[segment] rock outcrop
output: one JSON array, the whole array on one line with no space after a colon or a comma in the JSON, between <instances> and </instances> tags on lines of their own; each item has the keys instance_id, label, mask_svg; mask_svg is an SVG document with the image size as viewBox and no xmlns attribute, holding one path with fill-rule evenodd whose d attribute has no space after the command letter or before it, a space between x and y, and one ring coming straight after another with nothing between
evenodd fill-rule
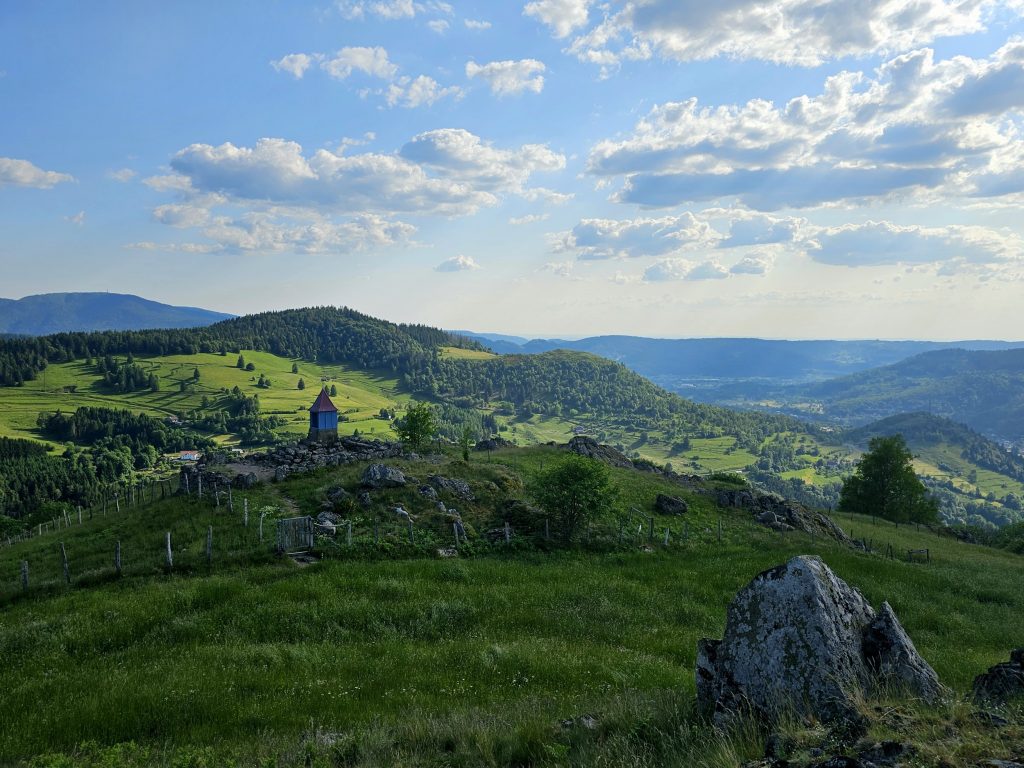
<instances>
[{"instance_id":1,"label":"rock outcrop","mask_svg":"<svg viewBox=\"0 0 1024 768\"><path fill-rule=\"evenodd\" d=\"M766 493L752 489L719 489L712 492L718 506L738 508L749 511L757 522L779 532L798 530L810 534L830 537L844 544L851 543L845 533L827 516L809 509L800 504L782 498L772 493Z\"/></svg>"},{"instance_id":2,"label":"rock outcrop","mask_svg":"<svg viewBox=\"0 0 1024 768\"><path fill-rule=\"evenodd\" d=\"M633 462L623 454L610 446L601 444L591 437L580 435L569 440L565 447L570 452L589 458L596 459L612 466L624 468L633 468Z\"/></svg>"},{"instance_id":3,"label":"rock outcrop","mask_svg":"<svg viewBox=\"0 0 1024 768\"><path fill-rule=\"evenodd\" d=\"M468 483L459 479L449 478L439 475L429 475L427 479L427 483L436 490L446 492L461 499L469 501L473 500L474 496L472 491Z\"/></svg>"},{"instance_id":4,"label":"rock outcrop","mask_svg":"<svg viewBox=\"0 0 1024 768\"><path fill-rule=\"evenodd\" d=\"M1002 704L1014 699L1024 697L1024 647L1011 651L1009 662L1004 662L993 666L986 672L976 677L973 684L973 693L976 700L997 704Z\"/></svg>"},{"instance_id":5,"label":"rock outcrop","mask_svg":"<svg viewBox=\"0 0 1024 768\"><path fill-rule=\"evenodd\" d=\"M736 595L729 607L723 640L701 640L698 645L696 672L698 704L722 723L735 713L749 713L771 719L785 708L831 720L856 719L855 696L877 684L895 682L911 693L933 702L941 690L933 669L919 656L888 605L877 615L859 591L842 581L816 556L800 556L759 575Z\"/></svg>"},{"instance_id":6,"label":"rock outcrop","mask_svg":"<svg viewBox=\"0 0 1024 768\"><path fill-rule=\"evenodd\" d=\"M655 509L659 514L670 515L681 515L687 513L689 508L687 502L679 497L662 494L658 494L655 503Z\"/></svg>"},{"instance_id":7,"label":"rock outcrop","mask_svg":"<svg viewBox=\"0 0 1024 768\"><path fill-rule=\"evenodd\" d=\"M361 486L374 489L397 487L402 487L406 485L407 481L403 472L399 468L381 464L371 464L364 472L361 479Z\"/></svg>"}]
</instances>

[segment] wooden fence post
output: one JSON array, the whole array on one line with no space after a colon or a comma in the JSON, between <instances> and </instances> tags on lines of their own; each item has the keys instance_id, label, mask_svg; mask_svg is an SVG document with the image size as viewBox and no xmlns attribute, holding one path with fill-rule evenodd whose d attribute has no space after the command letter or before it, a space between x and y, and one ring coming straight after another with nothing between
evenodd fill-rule
<instances>
[{"instance_id":1,"label":"wooden fence post","mask_svg":"<svg viewBox=\"0 0 1024 768\"><path fill-rule=\"evenodd\" d=\"M184 474L186 494L188 496L192 495L191 494L189 477L188 473Z\"/></svg>"},{"instance_id":2,"label":"wooden fence post","mask_svg":"<svg viewBox=\"0 0 1024 768\"><path fill-rule=\"evenodd\" d=\"M504 524L504 536L506 544L510 543L511 535L510 526L507 520Z\"/></svg>"},{"instance_id":3,"label":"wooden fence post","mask_svg":"<svg viewBox=\"0 0 1024 768\"><path fill-rule=\"evenodd\" d=\"M379 521L375 516L374 520L373 539L375 545L379 542Z\"/></svg>"},{"instance_id":4,"label":"wooden fence post","mask_svg":"<svg viewBox=\"0 0 1024 768\"><path fill-rule=\"evenodd\" d=\"M663 545L668 547L670 538L670 528L666 527L665 529Z\"/></svg>"},{"instance_id":5,"label":"wooden fence post","mask_svg":"<svg viewBox=\"0 0 1024 768\"><path fill-rule=\"evenodd\" d=\"M67 509L65 508L63 511L64 518L66 525L65 527L71 527L71 520Z\"/></svg>"},{"instance_id":6,"label":"wooden fence post","mask_svg":"<svg viewBox=\"0 0 1024 768\"><path fill-rule=\"evenodd\" d=\"M722 520L720 515L718 521L718 529L717 536L719 545L722 541Z\"/></svg>"},{"instance_id":7,"label":"wooden fence post","mask_svg":"<svg viewBox=\"0 0 1024 768\"><path fill-rule=\"evenodd\" d=\"M206 540L206 555L208 566L212 567L213 547L213 528L211 524L208 528Z\"/></svg>"},{"instance_id":8,"label":"wooden fence post","mask_svg":"<svg viewBox=\"0 0 1024 768\"><path fill-rule=\"evenodd\" d=\"M229 512L233 514L234 509L233 504L233 498L232 487L230 483L228 485L228 500Z\"/></svg>"},{"instance_id":9,"label":"wooden fence post","mask_svg":"<svg viewBox=\"0 0 1024 768\"><path fill-rule=\"evenodd\" d=\"M166 536L166 560L168 568L173 568L173 561L172 544L171 533L167 531Z\"/></svg>"},{"instance_id":10,"label":"wooden fence post","mask_svg":"<svg viewBox=\"0 0 1024 768\"><path fill-rule=\"evenodd\" d=\"M262 545L263 541L263 524L265 513L261 513L259 520L259 541Z\"/></svg>"},{"instance_id":11,"label":"wooden fence post","mask_svg":"<svg viewBox=\"0 0 1024 768\"><path fill-rule=\"evenodd\" d=\"M214 486L215 504L215 508L219 509L219 504L220 492L217 484L215 482Z\"/></svg>"},{"instance_id":12,"label":"wooden fence post","mask_svg":"<svg viewBox=\"0 0 1024 768\"><path fill-rule=\"evenodd\" d=\"M28 591L29 587L29 565L27 560L23 560L21 563L21 578L22 586L24 591Z\"/></svg>"},{"instance_id":13,"label":"wooden fence post","mask_svg":"<svg viewBox=\"0 0 1024 768\"><path fill-rule=\"evenodd\" d=\"M119 513L120 511L119 498L119 494L115 494L115 500L116 512Z\"/></svg>"},{"instance_id":14,"label":"wooden fence post","mask_svg":"<svg viewBox=\"0 0 1024 768\"><path fill-rule=\"evenodd\" d=\"M81 526L83 521L82 518L82 508L79 504L77 507L78 524Z\"/></svg>"},{"instance_id":15,"label":"wooden fence post","mask_svg":"<svg viewBox=\"0 0 1024 768\"><path fill-rule=\"evenodd\" d=\"M545 518L545 522L544 535L546 541L550 539L549 518Z\"/></svg>"},{"instance_id":16,"label":"wooden fence post","mask_svg":"<svg viewBox=\"0 0 1024 768\"><path fill-rule=\"evenodd\" d=\"M64 543L60 542L60 549L62 561L63 572L66 583L70 585L71 581L68 559Z\"/></svg>"},{"instance_id":17,"label":"wooden fence post","mask_svg":"<svg viewBox=\"0 0 1024 768\"><path fill-rule=\"evenodd\" d=\"M114 563L116 574L119 578L122 574L121 546L121 542L117 541L115 546Z\"/></svg>"},{"instance_id":18,"label":"wooden fence post","mask_svg":"<svg viewBox=\"0 0 1024 768\"><path fill-rule=\"evenodd\" d=\"M456 550L459 546L459 536L458 527L457 523L453 522L453 530Z\"/></svg>"},{"instance_id":19,"label":"wooden fence post","mask_svg":"<svg viewBox=\"0 0 1024 768\"><path fill-rule=\"evenodd\" d=\"M197 483L198 489L197 494L199 499L202 500L202 486L203 488L202 475L199 473Z\"/></svg>"},{"instance_id":20,"label":"wooden fence post","mask_svg":"<svg viewBox=\"0 0 1024 768\"><path fill-rule=\"evenodd\" d=\"M415 544L414 537L414 528L412 519L408 517L407 523L408 521L408 530L409 540L411 544Z\"/></svg>"},{"instance_id":21,"label":"wooden fence post","mask_svg":"<svg viewBox=\"0 0 1024 768\"><path fill-rule=\"evenodd\" d=\"M243 526L247 528L248 526L249 517L247 505L243 512Z\"/></svg>"},{"instance_id":22,"label":"wooden fence post","mask_svg":"<svg viewBox=\"0 0 1024 768\"><path fill-rule=\"evenodd\" d=\"M347 524L347 529L346 540L347 546L352 547L352 521L348 519Z\"/></svg>"}]
</instances>

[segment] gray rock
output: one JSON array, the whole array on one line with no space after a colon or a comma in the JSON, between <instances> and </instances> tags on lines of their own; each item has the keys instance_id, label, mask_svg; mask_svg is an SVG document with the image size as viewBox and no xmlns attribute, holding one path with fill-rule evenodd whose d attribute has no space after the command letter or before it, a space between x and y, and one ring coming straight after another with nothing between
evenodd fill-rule
<instances>
[{"instance_id":1,"label":"gray rock","mask_svg":"<svg viewBox=\"0 0 1024 768\"><path fill-rule=\"evenodd\" d=\"M283 466L279 466L275 469L274 480L276 482L280 482L287 478L289 471L287 467Z\"/></svg>"},{"instance_id":2,"label":"gray rock","mask_svg":"<svg viewBox=\"0 0 1024 768\"><path fill-rule=\"evenodd\" d=\"M984 673L976 677L973 684L973 693L976 700L1000 704L1005 703L1016 698L1024 697L1024 647L1011 651L1010 661L995 665Z\"/></svg>"},{"instance_id":3,"label":"gray rock","mask_svg":"<svg viewBox=\"0 0 1024 768\"><path fill-rule=\"evenodd\" d=\"M361 482L364 487L375 488L401 487L406 484L406 479L402 471L395 467L382 464L372 464L364 471Z\"/></svg>"},{"instance_id":4,"label":"gray rock","mask_svg":"<svg viewBox=\"0 0 1024 768\"><path fill-rule=\"evenodd\" d=\"M839 579L817 556L799 556L756 577L735 596L728 609L723 641L702 640L698 643L696 671L698 705L706 711L714 711L716 723L722 724L735 714L749 711L770 720L787 708L801 714L812 714L826 720L860 722L855 706L856 692L865 691L873 684L894 679L920 695L937 695L939 687L933 670L922 660L887 605L879 618L860 592Z\"/></svg>"},{"instance_id":5,"label":"gray rock","mask_svg":"<svg viewBox=\"0 0 1024 768\"><path fill-rule=\"evenodd\" d=\"M862 651L869 670L878 682L910 693L930 703L936 702L943 692L937 676L931 666L921 657L887 601L883 603L874 620L864 629Z\"/></svg>"},{"instance_id":6,"label":"gray rock","mask_svg":"<svg viewBox=\"0 0 1024 768\"><path fill-rule=\"evenodd\" d=\"M357 498L358 502L362 507L367 508L371 506L372 500L370 495L367 491L363 491L358 494Z\"/></svg>"},{"instance_id":7,"label":"gray rock","mask_svg":"<svg viewBox=\"0 0 1024 768\"><path fill-rule=\"evenodd\" d=\"M438 497L435 488L429 485L424 485L419 488L419 493L425 497L430 500L436 500Z\"/></svg>"},{"instance_id":8,"label":"gray rock","mask_svg":"<svg viewBox=\"0 0 1024 768\"><path fill-rule=\"evenodd\" d=\"M688 505L686 501L678 497L662 494L658 494L655 503L655 509L659 514L670 515L681 515L688 512Z\"/></svg>"},{"instance_id":9,"label":"gray rock","mask_svg":"<svg viewBox=\"0 0 1024 768\"><path fill-rule=\"evenodd\" d=\"M632 461L622 453L609 446L600 444L591 437L581 435L572 438L564 447L569 451L585 457L595 459L615 467L630 468L634 466Z\"/></svg>"},{"instance_id":10,"label":"gray rock","mask_svg":"<svg viewBox=\"0 0 1024 768\"><path fill-rule=\"evenodd\" d=\"M459 479L449 478L438 475L429 475L427 481L433 488L439 491L444 491L464 500L473 500L474 496L468 483Z\"/></svg>"}]
</instances>

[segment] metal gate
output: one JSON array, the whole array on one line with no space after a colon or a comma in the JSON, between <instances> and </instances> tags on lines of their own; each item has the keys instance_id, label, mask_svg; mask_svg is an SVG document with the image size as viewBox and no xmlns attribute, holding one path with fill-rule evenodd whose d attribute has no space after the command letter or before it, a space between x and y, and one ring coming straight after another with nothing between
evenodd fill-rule
<instances>
[{"instance_id":1,"label":"metal gate","mask_svg":"<svg viewBox=\"0 0 1024 768\"><path fill-rule=\"evenodd\" d=\"M312 549L314 545L314 526L312 517L304 516L277 521L277 549L279 553L292 554L306 552Z\"/></svg>"}]
</instances>

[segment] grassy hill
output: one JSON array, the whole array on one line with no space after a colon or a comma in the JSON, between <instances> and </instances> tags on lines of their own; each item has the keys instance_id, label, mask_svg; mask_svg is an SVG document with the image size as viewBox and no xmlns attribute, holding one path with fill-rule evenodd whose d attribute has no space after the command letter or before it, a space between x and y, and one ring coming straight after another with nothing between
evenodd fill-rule
<instances>
[{"instance_id":1,"label":"grassy hill","mask_svg":"<svg viewBox=\"0 0 1024 768\"><path fill-rule=\"evenodd\" d=\"M73 331L127 330L150 328L187 328L209 325L231 317L229 314L191 307L178 307L147 300L134 295L103 293L52 293L24 297L18 300L0 299L0 333L38 336Z\"/></svg>"},{"instance_id":2,"label":"grassy hill","mask_svg":"<svg viewBox=\"0 0 1024 768\"><path fill-rule=\"evenodd\" d=\"M429 503L412 488L383 492L369 510L354 512L354 544L322 542L322 562L306 566L271 556L269 542L259 545L254 512L269 509L269 518L316 510L327 491L339 485L354 490L362 466L346 466L235 494L235 514L192 499L169 499L103 516L0 550L0 689L5 691L5 715L0 724L0 764L34 758L32 766L395 765L734 765L763 756L766 734L755 729L716 735L691 711L696 639L721 635L727 600L755 574L798 553L815 552L874 603L891 602L922 654L959 696L976 674L1003 658L1024 633L1024 587L1020 557L902 526L899 530L856 518L839 521L856 535L904 550L928 547L932 561L912 564L761 528L738 510L719 510L706 498L644 472L613 470L623 514L633 507L648 515L657 493L669 491L690 501L687 541L680 518L657 518L658 537L649 548L645 533L618 544L614 516L597 527L590 545L559 552L515 538L511 546L484 542L503 500L527 496L537 470L559 459L554 448L505 449L467 464L450 459L396 463L411 475L439 473L468 480L478 501L459 503L472 538L457 558L439 558L436 549L451 533L430 516ZM900 703L900 740L913 739L932 764L941 756L957 767L982 757L1011 759L1022 731L985 732L960 705L925 712ZM416 517L417 545L406 544L403 529L385 510L400 499ZM161 565L165 531L174 535L175 565L168 573ZM114 578L111 562L114 541L124 546L124 576ZM19 562L30 561L32 590L20 595ZM57 542L67 550L73 583L64 585ZM889 738L893 721L875 715L874 738ZM207 567L204 552L207 527L214 527L214 562ZM949 723L958 735L935 744L929 735ZM250 526L242 527L241 496L250 498ZM380 515L381 544L373 545L371 517ZM665 525L674 531L669 546L661 544Z\"/></svg>"}]
</instances>

